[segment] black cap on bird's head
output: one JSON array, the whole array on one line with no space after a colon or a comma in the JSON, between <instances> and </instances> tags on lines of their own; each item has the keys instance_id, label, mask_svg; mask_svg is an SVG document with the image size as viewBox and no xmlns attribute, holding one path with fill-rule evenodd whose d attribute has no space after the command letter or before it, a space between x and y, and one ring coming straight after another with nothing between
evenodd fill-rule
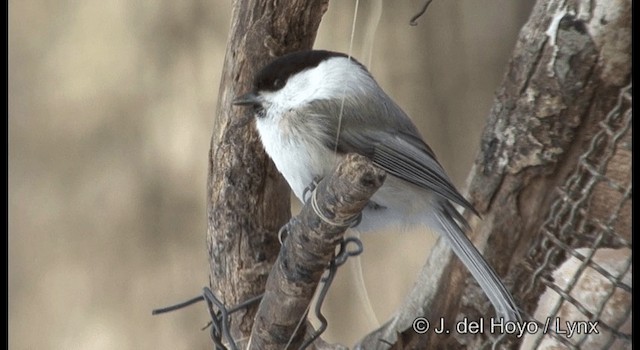
<instances>
[{"instance_id":1,"label":"black cap on bird's head","mask_svg":"<svg viewBox=\"0 0 640 350\"><path fill-rule=\"evenodd\" d=\"M337 57L343 57L348 58L349 56L342 53L323 50L307 50L286 54L277 58L262 68L255 76L253 82L252 91L237 97L233 102L234 105L260 105L259 93L265 91L278 91L284 87L289 77L305 70L316 67L322 62L330 58ZM359 65L363 66L354 59L350 58Z\"/></svg>"}]
</instances>

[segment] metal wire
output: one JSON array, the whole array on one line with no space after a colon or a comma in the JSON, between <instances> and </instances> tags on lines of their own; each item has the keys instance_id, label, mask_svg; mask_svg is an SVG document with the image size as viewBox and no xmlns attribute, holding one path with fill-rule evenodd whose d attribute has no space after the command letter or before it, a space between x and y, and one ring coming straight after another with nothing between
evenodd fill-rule
<instances>
[{"instance_id":1,"label":"metal wire","mask_svg":"<svg viewBox=\"0 0 640 350\"><path fill-rule=\"evenodd\" d=\"M603 319L603 313L615 293L632 293L631 285L623 281L631 268L631 243L614 228L625 206L632 200L632 184L630 178L626 184L606 176L608 167L621 140L630 130L632 124L631 101L631 83L620 92L616 104L599 125L599 130L592 138L586 152L579 157L578 166L562 186L556 189L557 199L551 206L550 213L542 226L538 239L531 247L527 255L527 263L532 270L530 279L519 292L526 300L536 300L546 289L554 292L557 299L547 315L552 318L561 317L561 312L568 307L574 308L581 314L580 319L597 322L600 331L611 335L601 349L608 349L615 342L631 345L631 334L620 330L630 314L630 307L615 322ZM606 290L598 299L588 304L576 297L575 289L587 271L594 272L604 280L600 290ZM600 217L589 217L588 210L594 197L593 192L602 187L617 193L616 203L606 208L609 212ZM598 250L603 248L628 249L630 255L617 257L620 268L615 272L606 268L593 259ZM543 340L549 337L571 349L579 349L590 337L584 334L570 339L561 332L549 332L545 334L537 333L534 348L540 346ZM577 264L572 276L560 285L558 281L554 281L552 273L569 259L576 259ZM543 325L539 320L535 320L539 325Z\"/></svg>"},{"instance_id":2,"label":"metal wire","mask_svg":"<svg viewBox=\"0 0 640 350\"><path fill-rule=\"evenodd\" d=\"M413 16L410 20L410 25L412 26L416 26L418 25L417 21L427 10L429 5L431 4L432 0L426 0L419 12Z\"/></svg>"},{"instance_id":3,"label":"metal wire","mask_svg":"<svg viewBox=\"0 0 640 350\"><path fill-rule=\"evenodd\" d=\"M363 252L363 244L357 237L349 237L341 241L339 251L334 259L332 259L327 270L327 276L321 280L322 286L318 293L318 297L314 306L314 311L316 318L320 321L320 326L308 340L304 342L300 348L300 350L304 350L314 342L328 327L328 322L322 313L321 309L327 294L339 267L345 263L349 257L357 256ZM349 243L352 243L357 247L353 250L349 250Z\"/></svg>"},{"instance_id":4,"label":"metal wire","mask_svg":"<svg viewBox=\"0 0 640 350\"><path fill-rule=\"evenodd\" d=\"M181 303L167 307L152 310L152 315L156 315L174 311L202 301L206 301L208 305L207 310L212 320L203 328L203 330L210 326L211 330L210 335L216 350L227 350L227 346L224 345L223 338L232 350L237 350L238 348L236 343L230 332L230 315L251 305L261 300L264 294L262 294L247 300L230 308L226 307L223 302L216 297L209 287L204 287L202 295L193 298ZM214 312L214 307L218 310Z\"/></svg>"},{"instance_id":5,"label":"metal wire","mask_svg":"<svg viewBox=\"0 0 640 350\"><path fill-rule=\"evenodd\" d=\"M241 303L229 308L219 299L215 295L209 287L204 287L201 295L180 303L166 307L155 309L152 311L152 315L156 315L175 311L189 306L202 301L206 301L208 305L207 310L212 320L203 328L211 327L210 336L214 344L216 350L238 350L238 347L230 331L230 315L251 305L258 302L262 299L263 294L257 296L249 299ZM299 349L304 350L323 334L328 326L328 322L322 313L321 309L338 268L345 263L349 257L355 256L361 254L363 250L363 244L357 237L348 237L340 242L338 253L331 261L327 270L327 275L321 279L321 287L314 306L315 315L320 322L320 326L313 334ZM351 248L350 245L355 245L355 248ZM222 342L226 340L227 346Z\"/></svg>"}]
</instances>

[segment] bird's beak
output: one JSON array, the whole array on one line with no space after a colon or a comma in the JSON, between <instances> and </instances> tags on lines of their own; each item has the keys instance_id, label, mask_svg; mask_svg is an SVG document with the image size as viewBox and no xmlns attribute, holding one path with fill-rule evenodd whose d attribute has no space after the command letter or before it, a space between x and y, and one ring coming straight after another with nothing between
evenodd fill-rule
<instances>
[{"instance_id":1,"label":"bird's beak","mask_svg":"<svg viewBox=\"0 0 640 350\"><path fill-rule=\"evenodd\" d=\"M233 105L246 106L253 106L260 105L261 103L259 95L253 92L249 92L249 93L244 94L235 98L232 103Z\"/></svg>"}]
</instances>

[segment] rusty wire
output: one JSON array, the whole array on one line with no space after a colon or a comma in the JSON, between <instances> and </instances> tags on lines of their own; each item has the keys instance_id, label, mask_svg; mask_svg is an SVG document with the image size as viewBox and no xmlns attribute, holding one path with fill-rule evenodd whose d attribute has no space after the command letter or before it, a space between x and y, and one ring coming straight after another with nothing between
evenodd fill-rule
<instances>
[{"instance_id":1,"label":"rusty wire","mask_svg":"<svg viewBox=\"0 0 640 350\"><path fill-rule=\"evenodd\" d=\"M207 309L211 319L203 329L203 330L211 326L210 335L216 350L238 350L236 342L230 331L230 318L233 313L246 308L262 300L263 294L257 296L249 299L237 305L230 307L226 306L220 299L216 297L209 287L204 287L202 295L195 297L183 302L170 306L152 310L152 315L156 315L170 312L178 310L202 301L206 301L208 306ZM318 292L318 297L313 307L316 318L321 322L319 327L311 336L298 350L304 350L309 346L324 333L328 326L328 322L321 311L323 303L339 267L345 263L349 257L357 256L363 252L363 246L361 241L355 237L348 237L340 242L338 251L336 255L330 262L325 275L321 281L321 287Z\"/></svg>"},{"instance_id":2,"label":"rusty wire","mask_svg":"<svg viewBox=\"0 0 640 350\"><path fill-rule=\"evenodd\" d=\"M537 242L533 243L526 257L527 263L532 271L528 284L524 284L519 292L523 300L537 300L545 290L553 291L556 301L547 317L552 318L561 317L562 308L574 308L580 313L579 318L598 323L599 330L609 332L601 349L608 349L615 343L631 347L631 334L620 329L630 318L631 311L630 307L614 323L603 319L603 312L616 291L631 293L633 288L623 280L631 268L632 245L630 241L617 232L615 226L625 205L630 203L632 196L632 184L629 176L629 183L620 183L606 176L607 167L622 138L632 128L632 86L630 84L621 90L616 104L599 124L599 130L592 138L586 152L579 157L576 168L566 181L556 189L557 197L550 207L550 212L541 227ZM576 298L572 292L587 269L591 269L607 281L606 292L598 301L588 305ZM607 215L601 218L588 217L587 210L595 188L603 185L619 194L617 202L609 208ZM589 338L589 334L569 339L566 335L551 328L550 332L536 334L534 349L549 337L570 349L580 349ZM592 259L598 250L603 248L628 249L629 255L618 257L621 268L617 271L610 271ZM570 259L577 259L579 264L564 287L553 279L552 273ZM541 327L546 325L530 315L526 315L529 322L535 322ZM490 339L494 349L505 337Z\"/></svg>"}]
</instances>

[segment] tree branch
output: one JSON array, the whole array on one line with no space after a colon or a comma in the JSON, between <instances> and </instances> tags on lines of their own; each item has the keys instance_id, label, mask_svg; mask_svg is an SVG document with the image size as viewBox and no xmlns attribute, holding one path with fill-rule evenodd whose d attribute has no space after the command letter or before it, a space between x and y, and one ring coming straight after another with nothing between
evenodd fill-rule
<instances>
[{"instance_id":1,"label":"tree branch","mask_svg":"<svg viewBox=\"0 0 640 350\"><path fill-rule=\"evenodd\" d=\"M257 313L250 341L250 349L282 349L289 343L289 348L296 349L301 345L307 322L303 322L291 344L289 342L300 322L304 318L322 275L334 256L337 244L343 239L344 233L352 221L364 208L375 191L384 183L385 173L374 166L366 157L352 154L347 156L338 166L335 172L318 185L315 196L318 210L331 221L341 224L331 224L317 215L312 204L313 198L307 201L300 214L289 222L288 229L289 233L267 282L266 291Z\"/></svg>"},{"instance_id":2,"label":"tree branch","mask_svg":"<svg viewBox=\"0 0 640 350\"><path fill-rule=\"evenodd\" d=\"M328 0L296 0L284 1L262 0L236 0L234 4L231 27L227 47L211 141L207 190L208 212L207 244L209 253L211 290L227 305L235 305L262 293L269 272L279 250L276 232L290 217L290 192L288 186L264 152L251 120L251 111L245 108L232 108L231 102L234 97L249 90L252 79L257 70L275 57L288 52L311 48L322 16L327 10ZM231 331L235 339L246 338L250 333L256 306L235 314L231 321Z\"/></svg>"}]
</instances>

